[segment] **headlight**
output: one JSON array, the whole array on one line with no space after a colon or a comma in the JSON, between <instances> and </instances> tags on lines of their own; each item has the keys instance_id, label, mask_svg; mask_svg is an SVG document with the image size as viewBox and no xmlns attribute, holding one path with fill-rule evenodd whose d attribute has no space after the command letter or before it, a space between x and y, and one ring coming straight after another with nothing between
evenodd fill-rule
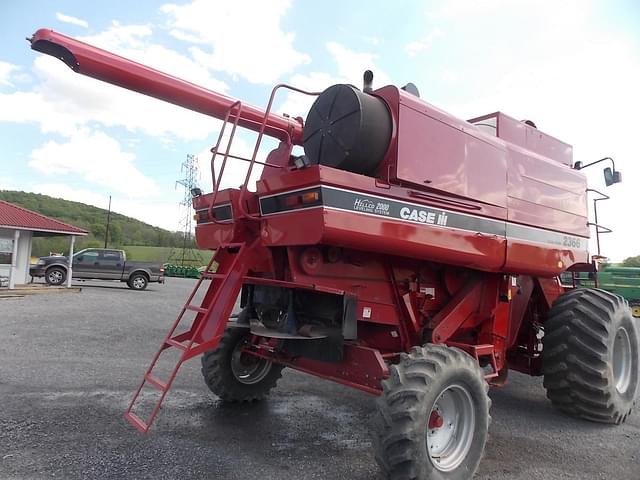
<instances>
[{"instance_id":1,"label":"headlight","mask_svg":"<svg viewBox=\"0 0 640 480\"><path fill-rule=\"evenodd\" d=\"M45 263L45 261L41 259L39 261L38 259L37 265L44 265Z\"/></svg>"}]
</instances>

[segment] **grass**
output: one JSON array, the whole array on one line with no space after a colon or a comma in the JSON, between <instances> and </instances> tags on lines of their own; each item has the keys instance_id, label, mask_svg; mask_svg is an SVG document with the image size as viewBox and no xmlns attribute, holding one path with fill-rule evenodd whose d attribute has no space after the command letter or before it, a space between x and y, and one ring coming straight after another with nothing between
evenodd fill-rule
<instances>
[{"instance_id":1,"label":"grass","mask_svg":"<svg viewBox=\"0 0 640 480\"><path fill-rule=\"evenodd\" d=\"M138 246L125 246L120 247L125 250L127 254L127 259L133 261L140 261L166 263L181 264L182 260L182 249L170 247ZM193 249L187 249L185 252L185 265L201 266L207 264L213 254L214 251Z\"/></svg>"}]
</instances>

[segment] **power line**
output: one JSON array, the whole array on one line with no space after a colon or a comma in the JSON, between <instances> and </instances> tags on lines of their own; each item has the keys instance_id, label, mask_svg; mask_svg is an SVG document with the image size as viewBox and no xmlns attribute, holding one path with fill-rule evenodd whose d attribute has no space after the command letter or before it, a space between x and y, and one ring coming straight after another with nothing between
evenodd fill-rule
<instances>
[{"instance_id":1,"label":"power line","mask_svg":"<svg viewBox=\"0 0 640 480\"><path fill-rule=\"evenodd\" d=\"M192 210L192 190L198 187L199 180L198 157L189 153L181 166L181 173L184 177L176 181L176 190L179 186L183 187L184 193L183 198L180 202L181 209L180 218L180 225L183 235L182 248L177 251L175 249L170 252L169 259L170 263L179 263L184 266L187 263L192 264L202 260L200 255L191 248L193 211Z\"/></svg>"}]
</instances>

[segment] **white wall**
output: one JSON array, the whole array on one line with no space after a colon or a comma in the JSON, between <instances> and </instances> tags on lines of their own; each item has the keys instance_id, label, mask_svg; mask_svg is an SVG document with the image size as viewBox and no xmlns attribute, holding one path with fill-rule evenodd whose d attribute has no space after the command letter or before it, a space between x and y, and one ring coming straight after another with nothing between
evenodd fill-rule
<instances>
[{"instance_id":1,"label":"white wall","mask_svg":"<svg viewBox=\"0 0 640 480\"><path fill-rule=\"evenodd\" d=\"M28 273L30 261L30 257L32 241L32 232L30 231L20 230L20 236L18 244L15 284L25 284L31 279ZM0 229L0 238L14 239L15 230L5 229ZM9 276L10 265L0 265L0 276Z\"/></svg>"}]
</instances>

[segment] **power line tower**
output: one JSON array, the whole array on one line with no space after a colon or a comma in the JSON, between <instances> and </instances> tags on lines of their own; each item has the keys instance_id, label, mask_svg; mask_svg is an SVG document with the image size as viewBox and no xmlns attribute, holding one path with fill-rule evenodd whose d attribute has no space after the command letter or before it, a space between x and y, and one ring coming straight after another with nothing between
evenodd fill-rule
<instances>
[{"instance_id":1,"label":"power line tower","mask_svg":"<svg viewBox=\"0 0 640 480\"><path fill-rule=\"evenodd\" d=\"M170 253L168 261L173 264L178 264L182 266L189 265L193 266L202 263L202 258L200 254L192 248L192 218L193 214L192 207L192 189L198 188L199 172L196 156L189 154L181 166L181 173L184 177L176 181L176 188L181 185L184 190L183 198L180 202L181 209L180 212L180 225L182 229L182 248L173 248Z\"/></svg>"}]
</instances>

